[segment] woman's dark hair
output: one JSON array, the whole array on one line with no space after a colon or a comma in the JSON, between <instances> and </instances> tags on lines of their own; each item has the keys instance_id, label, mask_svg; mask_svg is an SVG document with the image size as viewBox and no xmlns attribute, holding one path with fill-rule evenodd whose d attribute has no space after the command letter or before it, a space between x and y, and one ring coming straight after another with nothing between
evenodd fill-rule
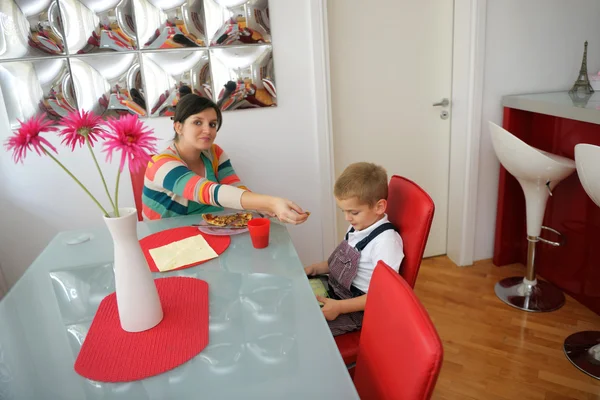
<instances>
[{"instance_id":1,"label":"woman's dark hair","mask_svg":"<svg viewBox=\"0 0 600 400\"><path fill-rule=\"evenodd\" d=\"M217 131L219 130L222 124L222 113L218 106L211 100L186 91L186 89L182 90L185 86L179 89L181 97L175 108L175 115L171 118L175 122L184 123L187 118L191 116L199 113L207 109L211 108L215 110L217 117ZM178 136L175 131L174 141L178 140Z\"/></svg>"}]
</instances>

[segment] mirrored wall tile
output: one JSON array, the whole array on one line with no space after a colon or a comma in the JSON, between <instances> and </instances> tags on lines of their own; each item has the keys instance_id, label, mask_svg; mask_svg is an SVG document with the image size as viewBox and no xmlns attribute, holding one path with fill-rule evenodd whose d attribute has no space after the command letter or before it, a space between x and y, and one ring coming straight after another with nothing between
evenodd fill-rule
<instances>
[{"instance_id":1,"label":"mirrored wall tile","mask_svg":"<svg viewBox=\"0 0 600 400\"><path fill-rule=\"evenodd\" d=\"M271 37L269 15L268 0L205 0L205 9L208 38L211 45L261 44L271 42Z\"/></svg>"},{"instance_id":2,"label":"mirrored wall tile","mask_svg":"<svg viewBox=\"0 0 600 400\"><path fill-rule=\"evenodd\" d=\"M135 31L136 31L133 12L133 0L59 0L64 22L64 27L67 46L70 54L77 54L99 52L122 51L128 51L137 49Z\"/></svg>"},{"instance_id":3,"label":"mirrored wall tile","mask_svg":"<svg viewBox=\"0 0 600 400\"><path fill-rule=\"evenodd\" d=\"M0 5L0 59L15 59L19 58L53 56L65 54L64 42L62 28L62 23L58 6L57 0L1 0Z\"/></svg>"},{"instance_id":4,"label":"mirrored wall tile","mask_svg":"<svg viewBox=\"0 0 600 400\"><path fill-rule=\"evenodd\" d=\"M11 128L16 130L20 125L18 120L22 121L40 113L46 112L49 118L56 120L76 109L77 105L66 58L58 58L54 59L44 59L28 61L20 61L0 63L0 85Z\"/></svg>"},{"instance_id":5,"label":"mirrored wall tile","mask_svg":"<svg viewBox=\"0 0 600 400\"><path fill-rule=\"evenodd\" d=\"M103 264L101 265L93 265L83 268L53 271L49 274L63 321L67 324L84 322L92 320L101 302L106 296L115 291L113 264Z\"/></svg>"},{"instance_id":6,"label":"mirrored wall tile","mask_svg":"<svg viewBox=\"0 0 600 400\"><path fill-rule=\"evenodd\" d=\"M149 107L150 116L174 116L174 107L182 94L193 92L203 97L212 98L213 94L212 89L210 67L207 50L182 50L180 51L171 51L142 53L146 93Z\"/></svg>"},{"instance_id":7,"label":"mirrored wall tile","mask_svg":"<svg viewBox=\"0 0 600 400\"><path fill-rule=\"evenodd\" d=\"M293 303L292 282L290 278L259 273L244 276L240 290L240 298L243 308L247 315L252 315L254 321L247 320L248 326L252 326L257 322L280 322L285 321L293 315L289 312L293 307Z\"/></svg>"},{"instance_id":8,"label":"mirrored wall tile","mask_svg":"<svg viewBox=\"0 0 600 400\"><path fill-rule=\"evenodd\" d=\"M214 48L210 49L211 57L211 66L217 102L222 110L228 110L276 106L276 89L272 53L272 48L269 44L260 46L241 46L226 48Z\"/></svg>"},{"instance_id":9,"label":"mirrored wall tile","mask_svg":"<svg viewBox=\"0 0 600 400\"><path fill-rule=\"evenodd\" d=\"M136 53L125 53L121 54L108 54L78 57L73 57L69 59L73 76L73 82L79 109L92 111L105 117L115 116L129 113L146 116L146 104L139 58Z\"/></svg>"},{"instance_id":10,"label":"mirrored wall tile","mask_svg":"<svg viewBox=\"0 0 600 400\"><path fill-rule=\"evenodd\" d=\"M138 36L143 49L193 48L206 46L204 19L204 7L203 0L134 0L136 23L138 30Z\"/></svg>"}]
</instances>

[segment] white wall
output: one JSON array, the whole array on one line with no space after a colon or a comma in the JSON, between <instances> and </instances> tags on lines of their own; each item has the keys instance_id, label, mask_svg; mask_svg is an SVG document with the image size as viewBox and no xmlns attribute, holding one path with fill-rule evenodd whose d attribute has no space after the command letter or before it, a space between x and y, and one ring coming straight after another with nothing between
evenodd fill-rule
<instances>
[{"instance_id":1,"label":"white wall","mask_svg":"<svg viewBox=\"0 0 600 400\"><path fill-rule=\"evenodd\" d=\"M577 78L581 63L584 41L588 39L588 72L595 74L600 68L600 2L596 0L487 0L485 68L478 189L475 252L475 260L492 258L496 214L499 165L492 148L487 125L489 120L500 124L502 120L501 99L502 95L568 90Z\"/></svg>"},{"instance_id":2,"label":"white wall","mask_svg":"<svg viewBox=\"0 0 600 400\"><path fill-rule=\"evenodd\" d=\"M216 140L229 154L240 177L254 191L290 198L312 213L306 224L288 228L303 263L315 262L323 259L321 223L320 174L317 143L314 75L309 2L270 0L276 80L279 104L276 108L228 112L224 114L224 124ZM58 231L102 225L101 213L79 188L47 158L29 154L24 165L14 165L8 153L3 148L0 152L0 180L3 188L0 192L0 261L10 286L16 281ZM66 148L60 148L61 160L86 182L93 186L93 192L102 198L103 191L89 155L82 149L71 155ZM160 139L169 139L173 133L169 118L149 119L148 123ZM121 183L120 206L134 206L129 177L125 176ZM4 142L10 133L3 102L0 106L0 142ZM114 186L117 163L110 167L109 185Z\"/></svg>"}]
</instances>

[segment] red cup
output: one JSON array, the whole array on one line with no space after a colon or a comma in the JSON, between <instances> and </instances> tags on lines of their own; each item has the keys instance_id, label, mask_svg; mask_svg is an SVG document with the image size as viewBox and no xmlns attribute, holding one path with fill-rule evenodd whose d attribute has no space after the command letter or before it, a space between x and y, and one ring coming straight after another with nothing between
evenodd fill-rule
<instances>
[{"instance_id":1,"label":"red cup","mask_svg":"<svg viewBox=\"0 0 600 400\"><path fill-rule=\"evenodd\" d=\"M270 220L266 218L257 218L251 219L248 223L248 227L253 247L259 249L267 247L269 242L270 224Z\"/></svg>"}]
</instances>

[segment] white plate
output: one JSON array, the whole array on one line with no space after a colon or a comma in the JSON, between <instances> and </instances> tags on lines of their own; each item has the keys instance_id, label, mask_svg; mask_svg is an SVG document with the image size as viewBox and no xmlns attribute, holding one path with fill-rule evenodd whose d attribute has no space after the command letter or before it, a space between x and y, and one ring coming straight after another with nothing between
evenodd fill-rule
<instances>
[{"instance_id":1,"label":"white plate","mask_svg":"<svg viewBox=\"0 0 600 400\"><path fill-rule=\"evenodd\" d=\"M217 236L229 236L236 235L248 232L248 228L233 228L215 227L210 225L201 217L198 228L201 232ZM227 215L235 213L240 212L235 210L227 210L222 212L210 213L216 215ZM258 218L265 218L265 216L257 212L253 211L245 211L251 213L253 219Z\"/></svg>"}]
</instances>

